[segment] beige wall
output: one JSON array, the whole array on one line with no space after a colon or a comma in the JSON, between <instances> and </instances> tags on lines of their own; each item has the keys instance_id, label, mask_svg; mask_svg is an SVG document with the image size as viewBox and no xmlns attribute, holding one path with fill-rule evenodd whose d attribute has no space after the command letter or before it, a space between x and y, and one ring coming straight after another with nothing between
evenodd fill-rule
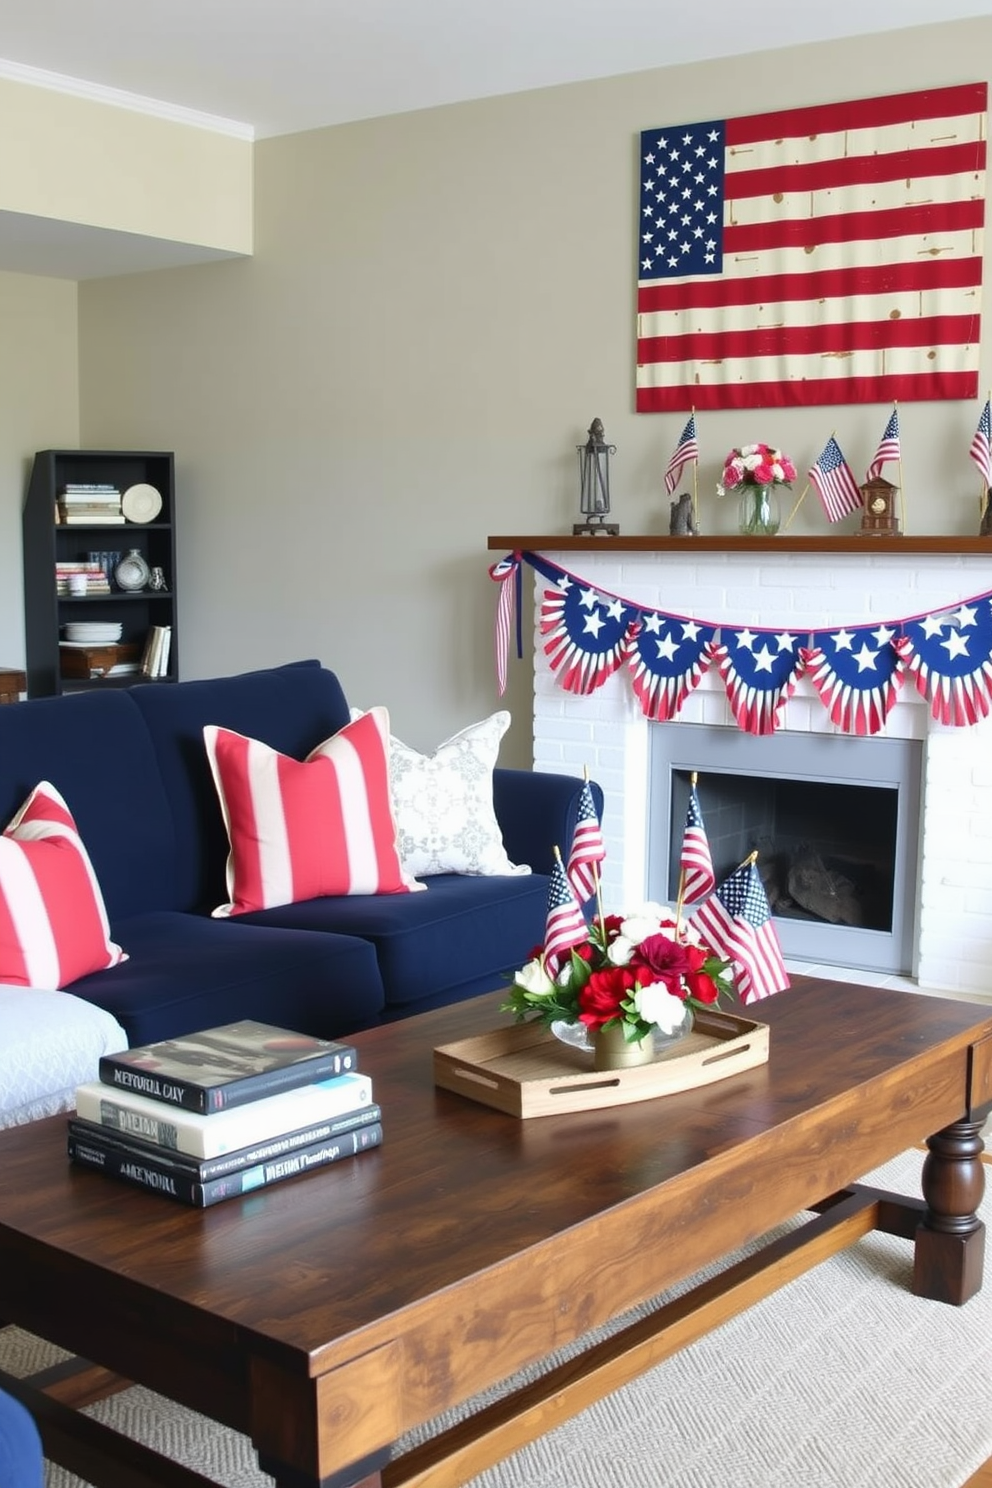
<instances>
[{"instance_id":1,"label":"beige wall","mask_svg":"<svg viewBox=\"0 0 992 1488\"><path fill-rule=\"evenodd\" d=\"M21 510L33 454L36 449L77 445L80 441L77 324L77 287L75 283L0 272L0 664L22 666L24 658L23 600L21 553Z\"/></svg>"},{"instance_id":2,"label":"beige wall","mask_svg":"<svg viewBox=\"0 0 992 1488\"><path fill-rule=\"evenodd\" d=\"M174 448L177 454L182 671L194 677L313 654L338 671L354 704L387 703L399 735L424 748L496 706L491 640L494 590L486 575L488 533L567 532L577 513L574 447L595 415L616 445L614 514L625 532L667 532L668 508L660 477L683 418L633 414L636 171L639 130L657 124L973 80L989 73L992 19L786 51L764 61L769 92L755 90L758 58L663 70L269 140L255 146L255 251L253 259L80 285L81 429L85 444ZM980 410L976 403L906 404L901 415L909 530L972 533L977 530L977 478L966 451ZM808 464L833 428L860 475L879 438L889 409L877 406L700 416L703 530L732 530L733 511L710 496L726 449L743 441L768 438ZM508 700L516 721L505 760L529 759L529 678L526 664L515 665ZM826 530L810 496L793 530ZM984 352L981 386L992 380L992 359Z\"/></svg>"},{"instance_id":3,"label":"beige wall","mask_svg":"<svg viewBox=\"0 0 992 1488\"><path fill-rule=\"evenodd\" d=\"M0 134L5 141L0 157L0 210L206 246L239 254L252 251L252 146L248 140L0 78Z\"/></svg>"}]
</instances>

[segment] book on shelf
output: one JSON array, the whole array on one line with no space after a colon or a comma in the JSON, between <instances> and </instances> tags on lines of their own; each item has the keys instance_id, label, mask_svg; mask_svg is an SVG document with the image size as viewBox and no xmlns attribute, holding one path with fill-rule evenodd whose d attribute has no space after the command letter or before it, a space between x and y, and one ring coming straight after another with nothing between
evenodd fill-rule
<instances>
[{"instance_id":1,"label":"book on shelf","mask_svg":"<svg viewBox=\"0 0 992 1488\"><path fill-rule=\"evenodd\" d=\"M58 505L58 525L90 525L94 526L113 525L126 525L126 519L120 509L108 506L70 508Z\"/></svg>"},{"instance_id":2,"label":"book on shelf","mask_svg":"<svg viewBox=\"0 0 992 1488\"><path fill-rule=\"evenodd\" d=\"M60 493L61 496L70 496L79 495L84 496L90 493L104 493L117 496L121 494L119 486L112 482L65 482Z\"/></svg>"},{"instance_id":3,"label":"book on shelf","mask_svg":"<svg viewBox=\"0 0 992 1488\"><path fill-rule=\"evenodd\" d=\"M358 1069L357 1052L352 1044L323 1039L252 1020L241 1020L222 1026L101 1056L98 1068L100 1081L119 1090L126 1090L205 1114Z\"/></svg>"},{"instance_id":4,"label":"book on shelf","mask_svg":"<svg viewBox=\"0 0 992 1488\"><path fill-rule=\"evenodd\" d=\"M359 1108L309 1122L292 1130L252 1142L240 1148L211 1157L198 1158L161 1143L116 1127L103 1125L77 1116L68 1118L69 1134L109 1149L125 1152L138 1159L145 1158L153 1160L169 1171L176 1171L198 1182L209 1181L283 1156L294 1151L344 1134L355 1129L381 1121L382 1113L378 1103L372 1102Z\"/></svg>"},{"instance_id":5,"label":"book on shelf","mask_svg":"<svg viewBox=\"0 0 992 1488\"><path fill-rule=\"evenodd\" d=\"M196 1207L208 1207L225 1199L241 1196L379 1146L382 1141L382 1123L371 1123L273 1159L212 1180L200 1181L148 1157L137 1158L131 1154L71 1133L68 1138L68 1155L75 1164L97 1170L136 1186L157 1192Z\"/></svg>"},{"instance_id":6,"label":"book on shelf","mask_svg":"<svg viewBox=\"0 0 992 1488\"><path fill-rule=\"evenodd\" d=\"M76 1115L119 1136L138 1137L176 1153L200 1160L225 1156L252 1145L279 1137L311 1125L347 1117L374 1104L370 1076L357 1071L349 1071L219 1111L202 1114L168 1104L151 1096L118 1090L100 1081L86 1082L76 1089Z\"/></svg>"},{"instance_id":7,"label":"book on shelf","mask_svg":"<svg viewBox=\"0 0 992 1488\"><path fill-rule=\"evenodd\" d=\"M168 675L168 661L171 648L171 626L152 626L149 630L140 662L140 672L150 679Z\"/></svg>"}]
</instances>

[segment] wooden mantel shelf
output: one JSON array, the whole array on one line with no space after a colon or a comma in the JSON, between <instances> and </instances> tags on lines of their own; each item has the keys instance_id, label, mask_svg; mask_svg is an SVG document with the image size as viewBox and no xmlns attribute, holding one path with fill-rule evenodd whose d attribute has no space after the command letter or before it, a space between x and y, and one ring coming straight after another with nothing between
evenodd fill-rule
<instances>
[{"instance_id":1,"label":"wooden mantel shelf","mask_svg":"<svg viewBox=\"0 0 992 1488\"><path fill-rule=\"evenodd\" d=\"M964 536L867 536L851 535L748 537L730 535L679 537L648 535L598 537L557 534L534 536L489 536L487 549L506 553L519 550L535 552L552 551L685 553L693 549L698 552L756 553L763 552L875 555L884 554L985 555L992 558L992 537Z\"/></svg>"}]
</instances>

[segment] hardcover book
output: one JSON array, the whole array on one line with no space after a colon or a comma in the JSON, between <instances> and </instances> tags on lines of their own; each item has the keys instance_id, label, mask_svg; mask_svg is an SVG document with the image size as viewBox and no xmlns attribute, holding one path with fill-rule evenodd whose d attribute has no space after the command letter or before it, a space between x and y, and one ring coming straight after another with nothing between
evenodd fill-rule
<instances>
[{"instance_id":1,"label":"hardcover book","mask_svg":"<svg viewBox=\"0 0 992 1488\"><path fill-rule=\"evenodd\" d=\"M196 1158L218 1157L289 1132L311 1123L352 1112L372 1103L372 1083L367 1074L353 1071L207 1115L203 1115L94 1080L76 1088L76 1115L88 1121Z\"/></svg>"},{"instance_id":2,"label":"hardcover book","mask_svg":"<svg viewBox=\"0 0 992 1488\"><path fill-rule=\"evenodd\" d=\"M241 1021L100 1057L99 1080L113 1087L204 1114L218 1111L276 1093L357 1069L357 1053L352 1045L307 1035L251 1020Z\"/></svg>"},{"instance_id":3,"label":"hardcover book","mask_svg":"<svg viewBox=\"0 0 992 1488\"><path fill-rule=\"evenodd\" d=\"M248 1194L273 1184L376 1147L382 1143L382 1125L373 1123L224 1177L201 1182L149 1158L137 1158L128 1152L107 1147L69 1133L68 1156L76 1164L98 1170L136 1186L158 1192L195 1207L208 1207L225 1199Z\"/></svg>"},{"instance_id":4,"label":"hardcover book","mask_svg":"<svg viewBox=\"0 0 992 1488\"><path fill-rule=\"evenodd\" d=\"M331 1139L350 1131L381 1121L381 1107L374 1102L359 1109L308 1124L294 1130L215 1157L200 1159L113 1127L105 1126L77 1117L69 1117L68 1134L108 1151L128 1153L133 1159L151 1159L165 1170L176 1172L198 1182L204 1182L279 1158L298 1149Z\"/></svg>"}]
</instances>

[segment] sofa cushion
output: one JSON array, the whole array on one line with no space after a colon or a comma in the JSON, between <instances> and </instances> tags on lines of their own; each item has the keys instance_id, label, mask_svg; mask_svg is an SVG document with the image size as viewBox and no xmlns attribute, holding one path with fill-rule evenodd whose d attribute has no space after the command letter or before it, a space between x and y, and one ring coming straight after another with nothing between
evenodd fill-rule
<instances>
[{"instance_id":1,"label":"sofa cushion","mask_svg":"<svg viewBox=\"0 0 992 1488\"><path fill-rule=\"evenodd\" d=\"M147 727L127 689L95 690L65 696L34 699L24 704L0 709L0 821L7 821L40 779L50 780L68 805L95 871L111 923L138 910L176 907L176 838L172 816ZM157 684L162 693L178 690Z\"/></svg>"},{"instance_id":2,"label":"sofa cushion","mask_svg":"<svg viewBox=\"0 0 992 1488\"><path fill-rule=\"evenodd\" d=\"M234 731L214 726L204 728L204 741L230 842L226 878L229 901L214 910L214 916L228 916L326 895L406 893L414 886L403 874L397 850L395 825L390 805L387 755L389 732L387 710L378 707L316 746L302 762Z\"/></svg>"},{"instance_id":3,"label":"sofa cushion","mask_svg":"<svg viewBox=\"0 0 992 1488\"><path fill-rule=\"evenodd\" d=\"M88 973L116 966L125 954L110 938L104 902L89 858L64 799L48 781L39 782L0 836L0 981L35 988L63 988Z\"/></svg>"},{"instance_id":4,"label":"sofa cushion","mask_svg":"<svg viewBox=\"0 0 992 1488\"><path fill-rule=\"evenodd\" d=\"M111 1014L69 992L0 985L0 1126L19 1124L72 1109L77 1085L97 1078L100 1055L117 1052L127 1047L126 1032Z\"/></svg>"},{"instance_id":5,"label":"sofa cushion","mask_svg":"<svg viewBox=\"0 0 992 1488\"><path fill-rule=\"evenodd\" d=\"M508 858L493 803L493 775L501 740L510 724L510 712L503 710L465 728L439 745L431 755L422 755L392 735L389 748L390 789L404 871L418 878L454 873L478 875L527 875L531 870L526 864L516 865Z\"/></svg>"},{"instance_id":6,"label":"sofa cushion","mask_svg":"<svg viewBox=\"0 0 992 1488\"><path fill-rule=\"evenodd\" d=\"M208 912L223 899L229 842L202 739L205 725L218 725L260 740L284 754L302 760L313 747L349 722L348 706L337 677L312 659L269 669L219 678L185 681L177 685L141 684L128 689L128 697L146 720L167 796L176 845L176 898L171 907Z\"/></svg>"},{"instance_id":7,"label":"sofa cushion","mask_svg":"<svg viewBox=\"0 0 992 1488\"><path fill-rule=\"evenodd\" d=\"M356 934L374 945L382 977L388 1017L391 1010L413 1012L499 987L544 938L549 877L535 873L526 877L432 876L427 892L419 895L324 898L263 911L237 922Z\"/></svg>"},{"instance_id":8,"label":"sofa cushion","mask_svg":"<svg viewBox=\"0 0 992 1488\"><path fill-rule=\"evenodd\" d=\"M131 956L110 975L94 975L74 984L74 992L113 1013L133 1046L245 1018L274 1023L318 1036L334 1038L378 1022L385 1002L374 947L360 938L341 934L306 934L245 924L245 916L229 921L184 913L155 912L132 917L115 927Z\"/></svg>"}]
</instances>

